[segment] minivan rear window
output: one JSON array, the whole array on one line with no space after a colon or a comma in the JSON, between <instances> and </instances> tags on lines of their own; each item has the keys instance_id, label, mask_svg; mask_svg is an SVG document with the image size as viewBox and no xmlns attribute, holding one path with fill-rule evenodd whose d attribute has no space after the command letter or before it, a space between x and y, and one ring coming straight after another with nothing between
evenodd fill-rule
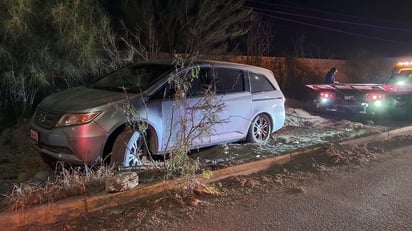
<instances>
[{"instance_id":1,"label":"minivan rear window","mask_svg":"<svg viewBox=\"0 0 412 231\"><path fill-rule=\"evenodd\" d=\"M270 91L276 90L267 78L263 75L254 73L250 73L250 77L251 91L253 93L261 92Z\"/></svg>"},{"instance_id":2,"label":"minivan rear window","mask_svg":"<svg viewBox=\"0 0 412 231\"><path fill-rule=\"evenodd\" d=\"M217 68L215 69L216 77L215 82L216 88L216 92L217 94L222 93L226 93L241 92L245 90L244 81L244 75L243 71L235 69L223 68Z\"/></svg>"}]
</instances>

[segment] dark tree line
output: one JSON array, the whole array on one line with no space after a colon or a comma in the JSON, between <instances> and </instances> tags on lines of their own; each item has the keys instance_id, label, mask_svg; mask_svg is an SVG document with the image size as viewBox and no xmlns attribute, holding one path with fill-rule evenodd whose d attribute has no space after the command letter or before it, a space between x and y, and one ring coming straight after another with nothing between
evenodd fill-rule
<instances>
[{"instance_id":1,"label":"dark tree line","mask_svg":"<svg viewBox=\"0 0 412 231\"><path fill-rule=\"evenodd\" d=\"M13 107L18 115L29 115L33 105L39 97L39 93L52 91L58 88L65 88L84 83L96 76L133 62L158 58L160 53L177 53L211 55L228 52L228 44L235 39L247 33L252 12L243 7L244 0L215 1L211 0L190 0L174 1L154 0L150 1L136 0L103 1L99 0L2 0L0 4L0 87L1 93L0 108Z\"/></svg>"}]
</instances>

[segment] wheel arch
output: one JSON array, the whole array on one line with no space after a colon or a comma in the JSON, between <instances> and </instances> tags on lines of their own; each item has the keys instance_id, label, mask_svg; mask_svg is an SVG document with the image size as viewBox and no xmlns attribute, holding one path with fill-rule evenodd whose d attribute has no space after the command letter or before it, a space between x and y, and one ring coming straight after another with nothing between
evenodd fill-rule
<instances>
[{"instance_id":1,"label":"wheel arch","mask_svg":"<svg viewBox=\"0 0 412 231\"><path fill-rule=\"evenodd\" d=\"M105 145L103 149L103 152L102 157L105 163L110 163L110 156L109 156L112 151L114 143L118 135L125 130L129 128L128 127L127 123L125 123L120 125L115 129L111 132L105 143ZM148 125L148 130L147 134L149 143L149 148L152 155L157 153L158 145L158 138L157 133L153 126L145 121Z\"/></svg>"}]
</instances>

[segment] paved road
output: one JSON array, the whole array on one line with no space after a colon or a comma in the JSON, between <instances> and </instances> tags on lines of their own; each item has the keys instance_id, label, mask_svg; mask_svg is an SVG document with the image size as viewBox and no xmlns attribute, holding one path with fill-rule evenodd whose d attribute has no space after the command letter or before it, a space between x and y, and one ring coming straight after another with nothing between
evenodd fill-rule
<instances>
[{"instance_id":1,"label":"paved road","mask_svg":"<svg viewBox=\"0 0 412 231\"><path fill-rule=\"evenodd\" d=\"M211 205L194 207L188 206L177 206L167 203L167 199L142 201L118 208L101 211L72 220L68 220L53 225L41 227L31 227L27 230L178 230L202 231L215 230L229 231L258 230L388 230L412 230L412 139L401 140L402 147L389 152L376 154L377 158L372 164L364 165L360 168L345 168L345 166L335 168L327 174L311 173L315 181L308 180L305 185L306 193L295 193L279 190L279 186L271 181L261 190L249 189L250 185L243 187L239 190L239 182L233 184L236 194L221 198L211 199ZM300 173L310 178L309 173L304 171ZM393 147L396 143L390 143ZM252 176L245 179L253 179Z\"/></svg>"},{"instance_id":2,"label":"paved road","mask_svg":"<svg viewBox=\"0 0 412 231\"><path fill-rule=\"evenodd\" d=\"M249 206L243 204L235 203L231 206L215 207L194 218L190 223L182 225L182 230L412 230L412 145L384 154L390 157L384 161L380 161L359 171L349 172L344 172L341 177L326 180L322 183L309 189L306 193L292 194L285 195L280 198L270 192L259 195L250 195Z\"/></svg>"}]
</instances>

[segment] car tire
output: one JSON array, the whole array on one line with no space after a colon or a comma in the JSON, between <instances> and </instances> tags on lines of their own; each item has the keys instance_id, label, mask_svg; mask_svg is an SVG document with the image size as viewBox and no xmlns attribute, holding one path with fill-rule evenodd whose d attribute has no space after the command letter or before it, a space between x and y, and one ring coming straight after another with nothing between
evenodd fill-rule
<instances>
[{"instance_id":1,"label":"car tire","mask_svg":"<svg viewBox=\"0 0 412 231\"><path fill-rule=\"evenodd\" d=\"M269 117L265 114L260 114L254 118L250 126L248 133L247 140L248 142L257 143L266 143L269 139L271 135L272 127L272 123Z\"/></svg>"},{"instance_id":2,"label":"car tire","mask_svg":"<svg viewBox=\"0 0 412 231\"><path fill-rule=\"evenodd\" d=\"M117 137L114 143L112 151L111 160L110 162L121 167L136 167L143 166L147 153L147 145L145 144L145 140L139 131L136 131L131 129L127 129L120 133Z\"/></svg>"}]
</instances>

